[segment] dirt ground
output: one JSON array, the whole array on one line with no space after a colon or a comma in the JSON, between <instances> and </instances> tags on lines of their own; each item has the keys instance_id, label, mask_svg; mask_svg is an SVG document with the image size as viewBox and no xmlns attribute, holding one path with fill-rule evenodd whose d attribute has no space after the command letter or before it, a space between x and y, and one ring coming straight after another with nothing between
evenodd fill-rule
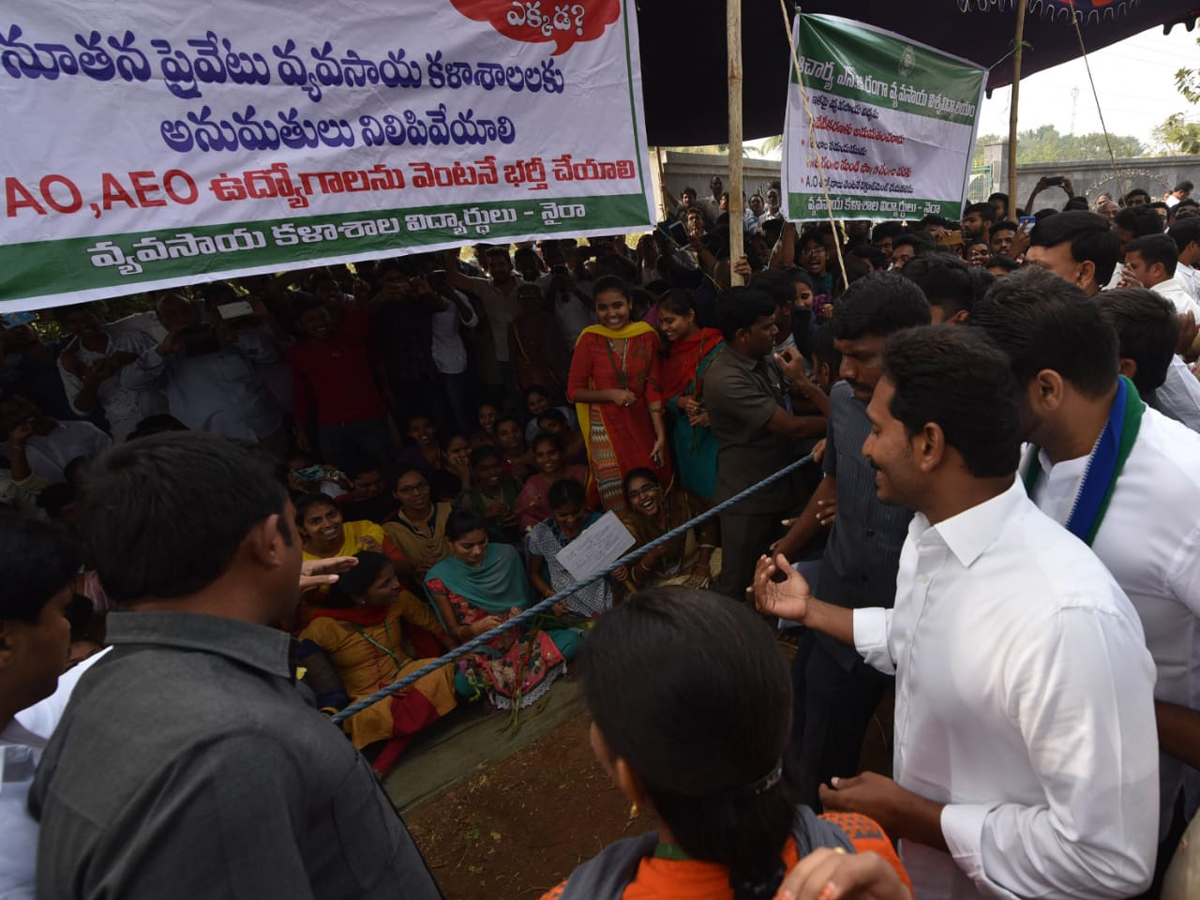
<instances>
[{"instance_id":1,"label":"dirt ground","mask_svg":"<svg viewBox=\"0 0 1200 900\"><path fill-rule=\"evenodd\" d=\"M590 718L585 711L503 761L481 766L474 775L454 789L406 813L405 820L447 900L535 900L565 879L573 869L615 840L653 829L656 823L652 813L643 810L637 819L630 819L630 807L593 756L589 741ZM781 647L790 658L795 648L787 643Z\"/></svg>"},{"instance_id":2,"label":"dirt ground","mask_svg":"<svg viewBox=\"0 0 1200 900\"><path fill-rule=\"evenodd\" d=\"M630 821L630 808L594 758L588 743L589 718L583 713L514 756L483 769L458 788L406 815L407 823L448 900L534 900L567 877L576 866L618 838L637 834L656 827L653 817L645 813Z\"/></svg>"},{"instance_id":3,"label":"dirt ground","mask_svg":"<svg viewBox=\"0 0 1200 900\"><path fill-rule=\"evenodd\" d=\"M656 826L653 814L643 811L635 821L629 818L630 807L595 760L588 742L589 717L584 712L510 758L486 767L452 791L408 813L406 821L448 900L535 900L566 877L578 865L618 838L639 834ZM873 724L864 743L862 764L866 768L890 774L890 750L884 745L884 729ZM890 721L892 709L890 696L881 705L878 716Z\"/></svg>"}]
</instances>

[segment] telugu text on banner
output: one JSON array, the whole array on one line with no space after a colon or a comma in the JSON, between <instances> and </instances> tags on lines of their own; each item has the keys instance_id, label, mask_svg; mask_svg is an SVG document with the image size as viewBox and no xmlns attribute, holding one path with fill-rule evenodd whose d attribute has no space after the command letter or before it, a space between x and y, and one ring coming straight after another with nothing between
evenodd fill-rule
<instances>
[{"instance_id":1,"label":"telugu text on banner","mask_svg":"<svg viewBox=\"0 0 1200 900\"><path fill-rule=\"evenodd\" d=\"M919 219L932 213L952 220L960 218L970 172L977 120L987 74L982 68L891 32L832 16L800 15L796 27L799 63L808 97L807 111L794 64L786 118L783 172L789 218L798 221L827 219L830 204L837 219Z\"/></svg>"},{"instance_id":2,"label":"telugu text on banner","mask_svg":"<svg viewBox=\"0 0 1200 900\"><path fill-rule=\"evenodd\" d=\"M0 177L4 178L4 214L0 219L0 312L120 295L203 280L482 242L504 243L532 236L613 233L650 225L650 208L635 17L624 0L432 0L419 3L361 0L343 6L278 0L217 0L213 3L60 0L12 6L0 22Z\"/></svg>"}]
</instances>

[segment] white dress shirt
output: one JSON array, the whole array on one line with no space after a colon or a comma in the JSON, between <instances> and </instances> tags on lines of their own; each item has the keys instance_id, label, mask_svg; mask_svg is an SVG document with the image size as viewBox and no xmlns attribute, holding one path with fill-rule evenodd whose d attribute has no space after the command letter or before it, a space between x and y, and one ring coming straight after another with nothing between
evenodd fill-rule
<instances>
[{"instance_id":1,"label":"white dress shirt","mask_svg":"<svg viewBox=\"0 0 1200 900\"><path fill-rule=\"evenodd\" d=\"M1192 667L1192 638L1196 616L1200 614L1200 457L1200 435L1149 408L1144 413L1137 438L1113 491L1111 502L1091 547L1129 598L1140 617L1147 646L1158 670L1154 698L1190 707L1189 680ZM1042 511L1061 524L1068 521L1090 456L1051 464L1043 450L1038 461L1044 474L1031 497ZM1182 764L1165 754L1160 758L1162 814L1159 829L1164 836L1182 780Z\"/></svg>"},{"instance_id":2,"label":"white dress shirt","mask_svg":"<svg viewBox=\"0 0 1200 900\"><path fill-rule=\"evenodd\" d=\"M1200 381L1179 356L1175 354L1168 368L1165 381L1154 393L1153 403L1163 412L1180 422L1194 432L1200 432Z\"/></svg>"},{"instance_id":3,"label":"white dress shirt","mask_svg":"<svg viewBox=\"0 0 1200 900\"><path fill-rule=\"evenodd\" d=\"M94 396L108 423L110 432L115 442L122 443L136 428L139 422L148 416L166 412L168 403L160 393L152 391L136 391L122 385L119 377L115 374L100 384ZM104 352L93 351L80 344L75 354L81 362L89 366L98 361L120 353L128 353L137 356L156 345L149 336L142 332L131 329L120 331L107 327L108 345ZM58 365L67 399L78 413L85 416L88 411L77 406L76 401L84 386L84 379L67 371L61 354Z\"/></svg>"},{"instance_id":4,"label":"white dress shirt","mask_svg":"<svg viewBox=\"0 0 1200 900\"><path fill-rule=\"evenodd\" d=\"M1191 311L1199 322L1200 320L1200 306L1188 291L1182 280L1177 275L1150 288L1154 292L1171 302L1175 307L1178 314L1184 315Z\"/></svg>"},{"instance_id":5,"label":"white dress shirt","mask_svg":"<svg viewBox=\"0 0 1200 900\"><path fill-rule=\"evenodd\" d=\"M466 350L460 332L460 325L467 328L474 328L479 322L478 316L469 301L460 293L456 291L469 313L469 318L462 318L459 307L449 300L445 300L446 307L435 311L432 318L432 354L437 372L444 374L461 374L466 370L468 362Z\"/></svg>"},{"instance_id":6,"label":"white dress shirt","mask_svg":"<svg viewBox=\"0 0 1200 900\"><path fill-rule=\"evenodd\" d=\"M1200 285L1198 285L1198 279L1200 275L1195 268L1182 262L1178 262L1175 275L1193 301L1200 302Z\"/></svg>"},{"instance_id":7,"label":"white dress shirt","mask_svg":"<svg viewBox=\"0 0 1200 900\"><path fill-rule=\"evenodd\" d=\"M855 646L870 665L896 677L894 776L900 786L945 805L940 824L951 854L903 840L901 855L920 900L985 896L1055 900L1122 898L1143 890L1151 879L1157 846L1158 796L1157 738L1153 699L1154 669L1136 613L1111 576L1084 544L1039 511L1016 479L1006 492L936 525L916 513L900 558L894 609L854 610Z\"/></svg>"},{"instance_id":8,"label":"white dress shirt","mask_svg":"<svg viewBox=\"0 0 1200 900\"><path fill-rule=\"evenodd\" d=\"M213 351L192 356L181 350L161 357L154 346L120 371L121 385L134 390L162 390L167 396L170 414L192 430L208 432L239 440L262 441L274 435L283 424L283 414L260 374L259 366L275 363L279 349L255 331L240 331L234 344L224 345Z\"/></svg>"},{"instance_id":9,"label":"white dress shirt","mask_svg":"<svg viewBox=\"0 0 1200 900\"><path fill-rule=\"evenodd\" d=\"M46 435L33 434L26 441L26 458L33 473L52 483L65 483L64 469L76 458L91 460L101 455L113 445L111 437L89 422L81 421L56 421L55 428ZM0 452L7 457L11 454L11 441L0 442Z\"/></svg>"},{"instance_id":10,"label":"white dress shirt","mask_svg":"<svg viewBox=\"0 0 1200 900\"><path fill-rule=\"evenodd\" d=\"M61 676L55 694L20 712L0 733L0 897L4 900L33 900L35 893L35 870L38 824L29 814L26 803L36 766L49 739L61 718L75 686L84 673L106 653L107 649L80 663Z\"/></svg>"}]
</instances>

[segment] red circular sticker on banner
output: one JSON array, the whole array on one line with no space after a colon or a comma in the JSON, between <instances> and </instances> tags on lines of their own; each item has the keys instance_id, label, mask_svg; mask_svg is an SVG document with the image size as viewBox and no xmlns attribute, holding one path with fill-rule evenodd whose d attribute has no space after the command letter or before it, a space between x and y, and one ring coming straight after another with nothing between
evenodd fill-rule
<instances>
[{"instance_id":1,"label":"red circular sticker on banner","mask_svg":"<svg viewBox=\"0 0 1200 900\"><path fill-rule=\"evenodd\" d=\"M600 37L607 26L616 22L619 16L621 0L568 0L562 3L555 0L450 0L459 12L476 21L487 22L504 36L518 41L534 43L555 42L554 55L559 55L576 43L594 40Z\"/></svg>"}]
</instances>

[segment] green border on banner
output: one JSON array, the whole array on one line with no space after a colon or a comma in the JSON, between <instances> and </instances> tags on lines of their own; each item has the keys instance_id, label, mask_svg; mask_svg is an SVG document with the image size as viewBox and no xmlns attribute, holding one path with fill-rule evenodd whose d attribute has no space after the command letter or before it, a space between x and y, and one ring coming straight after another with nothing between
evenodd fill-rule
<instances>
[{"instance_id":1,"label":"green border on banner","mask_svg":"<svg viewBox=\"0 0 1200 900\"><path fill-rule=\"evenodd\" d=\"M485 242L540 233L549 235L610 228L617 232L646 215L645 193L602 196L486 202L241 221L222 224L101 235L0 246L0 297L9 300L68 293L64 290L47 290L48 286L70 283L72 292L128 285L130 293L137 293L140 284L190 276L202 280L220 277L223 272L275 265L297 267L343 256L412 252L428 246ZM261 248L144 262L140 274L122 275L116 266L95 267L87 249L101 242L112 242L133 258L132 243L145 239L171 240L189 234L198 239L228 234L238 229L264 233L265 246ZM399 233L280 245L275 242L270 229L290 223L298 229L395 218L399 223ZM512 222L490 224L488 232L480 234L473 228L458 236L448 227L409 232L405 224L406 217L454 214L461 220L465 209L485 211L515 208L518 217ZM585 206L586 215L560 219L556 225L546 225L542 217L544 203L560 207Z\"/></svg>"},{"instance_id":2,"label":"green border on banner","mask_svg":"<svg viewBox=\"0 0 1200 900\"><path fill-rule=\"evenodd\" d=\"M653 224L653 203L648 194L642 111L635 80L641 78L633 60L637 54L632 1L619 0L632 136L639 194L550 197L535 191L515 198L469 199L459 203L315 214L311 209L297 210L300 215L196 225L182 223L176 227L104 233L0 245L0 309L10 301L32 300L35 305L72 302L72 295L105 297L186 283L190 279L205 281L256 271L281 271L333 261L354 261L480 242L625 231ZM309 231L305 240L278 243L271 229L290 223L297 229L342 228L322 241ZM469 210L475 223L494 210L515 210L515 219L508 213L481 229L474 224L456 228L435 220L455 213L460 224ZM165 253L159 246L133 248L135 243L146 241L175 242L168 249L180 255L155 260L152 255ZM353 224L382 221L389 234L372 234ZM575 209L569 218L542 215L549 205ZM631 179L618 185L597 183L597 189L631 190ZM408 228L409 219L422 216L435 219L434 223L413 221L414 231ZM219 238L226 251L220 252L208 242ZM261 202L247 204L248 211L264 209ZM227 204L218 204L210 211L226 213ZM137 250L149 258L138 259Z\"/></svg>"},{"instance_id":3,"label":"green border on banner","mask_svg":"<svg viewBox=\"0 0 1200 900\"><path fill-rule=\"evenodd\" d=\"M801 14L798 50L806 69L804 87L862 102L925 117L974 127L979 111L979 100L985 72L980 68L897 35L883 34L857 23L845 22L821 16ZM872 78L884 88L896 89L898 83L904 83L910 74L917 74L920 88L927 92L932 88L947 100L972 106L976 111L974 116L939 110L924 104L901 101L889 91L880 94L837 83L851 61L856 75ZM832 77L815 77L808 62L818 66L832 62ZM799 83L794 63L790 68L792 83Z\"/></svg>"}]
</instances>

